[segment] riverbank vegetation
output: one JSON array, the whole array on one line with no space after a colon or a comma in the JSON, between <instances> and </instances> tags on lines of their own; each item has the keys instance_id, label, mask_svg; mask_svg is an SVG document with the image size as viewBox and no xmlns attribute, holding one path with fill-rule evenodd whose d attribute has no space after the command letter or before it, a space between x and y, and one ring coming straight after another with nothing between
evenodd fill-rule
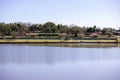
<instances>
[{"instance_id":1,"label":"riverbank vegetation","mask_svg":"<svg viewBox=\"0 0 120 80\"><path fill-rule=\"evenodd\" d=\"M102 29L98 27L95 25L91 27L81 26L74 25L70 25L56 24L52 22L47 22L43 24L37 24L25 23L19 22L17 23L0 23L0 38L2 39L13 38L11 39L20 38L33 38L50 39L71 39L88 38L106 38L111 37L120 36L120 30L117 30L113 28L104 28Z\"/></svg>"}]
</instances>

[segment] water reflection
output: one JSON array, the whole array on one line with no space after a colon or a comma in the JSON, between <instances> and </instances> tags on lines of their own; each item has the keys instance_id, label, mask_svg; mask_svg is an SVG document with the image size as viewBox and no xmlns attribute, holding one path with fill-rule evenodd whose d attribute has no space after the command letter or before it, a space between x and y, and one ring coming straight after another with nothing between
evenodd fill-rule
<instances>
[{"instance_id":1,"label":"water reflection","mask_svg":"<svg viewBox=\"0 0 120 80\"><path fill-rule=\"evenodd\" d=\"M33 44L0 44L0 80L120 80L120 75L119 77L120 71L120 48L116 45L118 44L85 44L85 45L89 45L87 47L83 46L84 44L65 44L66 45L65 47L64 44L55 44L54 45L50 44L37 44L37 46ZM71 47L74 45L81 45L77 47ZM101 45L103 46L104 45L104 47L101 47ZM68 47L69 45L71 46L69 47ZM97 47L94 46L97 45Z\"/></svg>"},{"instance_id":2,"label":"water reflection","mask_svg":"<svg viewBox=\"0 0 120 80\"><path fill-rule=\"evenodd\" d=\"M105 48L116 47L120 47L120 43L44 43L40 44L29 44L27 45L34 46L49 46L62 47L74 47L81 48L79 47L92 48Z\"/></svg>"},{"instance_id":3,"label":"water reflection","mask_svg":"<svg viewBox=\"0 0 120 80\"><path fill-rule=\"evenodd\" d=\"M120 60L120 49L118 48L112 48L114 47L110 48L76 48L66 47L68 48L60 47L55 47L39 46L22 45L16 45L18 44L13 45L9 44L10 45L4 45L4 44L0 46L0 64L6 64L10 63L19 64L48 64L65 63L69 62L72 63L78 61L92 61L109 60ZM97 45L96 43L95 45Z\"/></svg>"}]
</instances>

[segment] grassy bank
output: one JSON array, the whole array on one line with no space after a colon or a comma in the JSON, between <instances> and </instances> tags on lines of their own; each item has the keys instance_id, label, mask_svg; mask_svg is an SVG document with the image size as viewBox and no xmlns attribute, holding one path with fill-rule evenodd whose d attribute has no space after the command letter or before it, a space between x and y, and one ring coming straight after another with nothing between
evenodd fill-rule
<instances>
[{"instance_id":1,"label":"grassy bank","mask_svg":"<svg viewBox=\"0 0 120 80\"><path fill-rule=\"evenodd\" d=\"M106 40L101 40L97 39L96 41L96 39L86 40L51 40L47 39L49 40L45 39L41 40L42 39L0 39L0 43L116 43L120 42L120 40L115 39L113 40L110 39Z\"/></svg>"}]
</instances>

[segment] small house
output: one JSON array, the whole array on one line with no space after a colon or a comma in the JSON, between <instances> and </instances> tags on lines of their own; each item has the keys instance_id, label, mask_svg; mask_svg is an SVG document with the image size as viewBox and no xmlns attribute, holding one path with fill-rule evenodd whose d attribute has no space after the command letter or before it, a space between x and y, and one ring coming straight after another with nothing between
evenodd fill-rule
<instances>
[{"instance_id":1,"label":"small house","mask_svg":"<svg viewBox=\"0 0 120 80\"><path fill-rule=\"evenodd\" d=\"M26 33L26 36L33 37L33 38L38 36L38 33Z\"/></svg>"}]
</instances>

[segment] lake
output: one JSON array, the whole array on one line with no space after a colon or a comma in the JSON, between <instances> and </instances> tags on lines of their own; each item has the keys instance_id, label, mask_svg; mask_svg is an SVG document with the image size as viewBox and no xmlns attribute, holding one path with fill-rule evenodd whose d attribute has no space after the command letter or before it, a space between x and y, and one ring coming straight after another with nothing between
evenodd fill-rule
<instances>
[{"instance_id":1,"label":"lake","mask_svg":"<svg viewBox=\"0 0 120 80\"><path fill-rule=\"evenodd\" d=\"M120 80L120 44L115 44L109 43L105 44L101 43L75 43L73 44L69 43L65 43L61 44L0 44L0 80Z\"/></svg>"}]
</instances>

